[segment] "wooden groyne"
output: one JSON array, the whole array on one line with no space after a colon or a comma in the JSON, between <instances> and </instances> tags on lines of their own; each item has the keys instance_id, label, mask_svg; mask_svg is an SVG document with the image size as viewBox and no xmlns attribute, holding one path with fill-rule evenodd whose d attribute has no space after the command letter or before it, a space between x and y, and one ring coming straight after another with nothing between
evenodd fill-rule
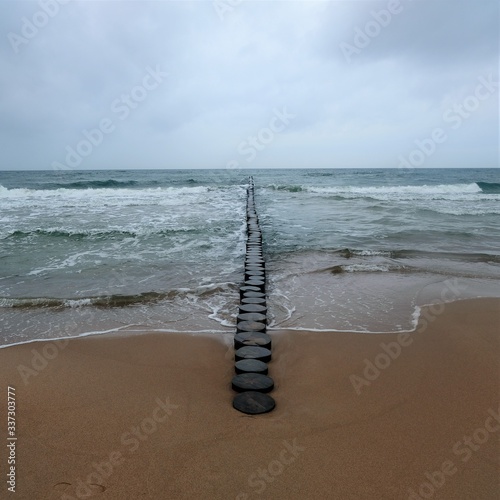
<instances>
[{"instance_id":1,"label":"wooden groyne","mask_svg":"<svg viewBox=\"0 0 500 500\"><path fill-rule=\"evenodd\" d=\"M274 382L268 375L268 363L272 356L271 352L272 342L271 337L266 333L267 319L266 290L266 277L265 262L262 249L262 234L255 205L253 177L250 177L247 192L246 218L247 230L246 250L244 274L244 282L240 288L240 302L234 339L235 355L235 375L232 380L232 389L239 393L233 400L233 407L239 411L248 414L257 414L269 412L275 408L275 400L267 394L274 388Z\"/></svg>"}]
</instances>

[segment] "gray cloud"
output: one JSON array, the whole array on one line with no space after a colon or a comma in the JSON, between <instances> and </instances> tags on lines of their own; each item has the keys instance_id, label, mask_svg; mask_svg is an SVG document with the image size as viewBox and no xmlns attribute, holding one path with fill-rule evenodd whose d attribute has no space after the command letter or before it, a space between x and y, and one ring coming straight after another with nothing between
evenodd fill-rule
<instances>
[{"instance_id":1,"label":"gray cloud","mask_svg":"<svg viewBox=\"0 0 500 500\"><path fill-rule=\"evenodd\" d=\"M212 2L160 1L93 1L69 2L15 54L8 39L9 33L21 34L22 17L30 19L41 8L38 2L4 2L0 3L0 146L3 153L0 168L51 168L53 161L63 162L67 146L75 147L83 139L82 130L95 128L103 118L109 118L116 127L82 162L79 168L225 168L229 160L251 167L396 167L398 155L409 153L415 142L443 125L442 113L474 92L479 77L493 72L498 81L498 6L495 0L483 0L480 5L472 0L401 0L402 11L348 63L339 44L353 43L354 29L363 29L376 12L387 8L389 1L277 2L246 1L226 12L222 21L217 15ZM458 130L450 130L449 139L425 166L498 166L498 94L485 101ZM274 110L285 107L297 116L250 165L238 152L238 145L268 125ZM169 75L121 120L111 105L142 83L148 67L158 66Z\"/></svg>"}]
</instances>

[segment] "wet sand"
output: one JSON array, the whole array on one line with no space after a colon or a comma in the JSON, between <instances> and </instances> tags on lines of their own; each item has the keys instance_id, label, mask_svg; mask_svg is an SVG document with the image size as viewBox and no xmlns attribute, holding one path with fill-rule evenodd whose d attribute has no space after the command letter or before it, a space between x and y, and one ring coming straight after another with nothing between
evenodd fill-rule
<instances>
[{"instance_id":1,"label":"wet sand","mask_svg":"<svg viewBox=\"0 0 500 500\"><path fill-rule=\"evenodd\" d=\"M499 499L500 379L500 299L478 299L447 304L444 312L426 309L417 332L407 335L298 332L272 332L274 343L270 374L275 380L275 412L251 418L232 409L233 354L230 335L196 336L176 334L150 334L126 337L101 336L75 339L62 343L40 342L0 349L1 382L4 399L2 415L7 407L7 385L16 388L16 497L20 499L258 499L419 499ZM3 453L0 470L7 471L7 453ZM2 498L8 486L4 481Z\"/></svg>"}]
</instances>

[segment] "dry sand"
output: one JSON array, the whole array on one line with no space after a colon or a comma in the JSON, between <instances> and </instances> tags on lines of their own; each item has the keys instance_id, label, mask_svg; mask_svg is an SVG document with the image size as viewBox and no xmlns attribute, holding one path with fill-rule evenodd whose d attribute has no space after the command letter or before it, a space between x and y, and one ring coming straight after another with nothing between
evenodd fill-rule
<instances>
[{"instance_id":1,"label":"dry sand","mask_svg":"<svg viewBox=\"0 0 500 500\"><path fill-rule=\"evenodd\" d=\"M483 500L500 498L499 467L500 410L499 405L500 300L478 300L451 303L428 326L409 336L338 333L275 332L270 374L275 380L275 412L251 418L232 409L231 378L233 374L232 350L221 337L157 334L117 338L106 336L75 339L56 347L40 342L0 350L1 377L3 397L1 416L6 409L6 386L15 386L17 407L16 492L11 498L35 500L83 498L122 499L397 499L418 498ZM366 374L373 380L360 381L368 360L388 367ZM385 355L381 344L392 345L394 360ZM0 467L5 475L7 454L3 452ZM5 481L0 496L8 499ZM41 356L53 357L46 365ZM35 354L35 371L30 365ZM411 495L411 488L423 496Z\"/></svg>"}]
</instances>

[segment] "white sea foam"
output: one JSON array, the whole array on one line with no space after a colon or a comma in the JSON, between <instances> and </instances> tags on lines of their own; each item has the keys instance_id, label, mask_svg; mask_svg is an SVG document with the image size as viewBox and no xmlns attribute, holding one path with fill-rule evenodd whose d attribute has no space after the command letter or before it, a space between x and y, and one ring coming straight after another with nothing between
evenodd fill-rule
<instances>
[{"instance_id":1,"label":"white sea foam","mask_svg":"<svg viewBox=\"0 0 500 500\"><path fill-rule=\"evenodd\" d=\"M438 213L449 215L459 216L470 215L476 216L481 215L500 215L500 209L497 204L486 207L479 207L475 205L470 206L452 207L444 207L440 206L430 208L434 211Z\"/></svg>"},{"instance_id":2,"label":"white sea foam","mask_svg":"<svg viewBox=\"0 0 500 500\"><path fill-rule=\"evenodd\" d=\"M69 299L64 301L64 305L67 307L74 308L85 306L88 306L92 305L92 299L88 298L84 298L86 299L81 299L77 300L73 299Z\"/></svg>"},{"instance_id":3,"label":"white sea foam","mask_svg":"<svg viewBox=\"0 0 500 500\"><path fill-rule=\"evenodd\" d=\"M341 266L344 271L349 273L360 272L388 272L394 268L388 265L382 264L353 264L349 265L345 265Z\"/></svg>"},{"instance_id":4,"label":"white sea foam","mask_svg":"<svg viewBox=\"0 0 500 500\"><path fill-rule=\"evenodd\" d=\"M23 188L7 189L2 186L0 190L0 209L7 209L28 207L31 209L41 207L50 207L54 209L73 207L83 208L120 207L143 205L177 206L193 204L197 201L204 202L216 199L223 202L226 197L224 190L211 190L206 186L173 188L175 187L136 189L107 189L103 188L89 189L71 189L61 188L53 190L35 190ZM229 197L234 198L234 194Z\"/></svg>"},{"instance_id":5,"label":"white sea foam","mask_svg":"<svg viewBox=\"0 0 500 500\"><path fill-rule=\"evenodd\" d=\"M131 238L151 235L157 233L175 232L179 234L205 230L212 224L244 218L244 208L239 202L244 190L239 186L232 190L224 189L213 189L205 186L198 187L130 189L72 189L40 190L0 188L0 211L3 223L0 227L0 240L16 234L18 236L49 235L57 233L61 236L103 237L116 236L122 239L127 237L127 232ZM229 235L212 233L210 237L214 242L218 239ZM44 221L50 221L49 228L40 224ZM238 240L243 241L242 234L238 234Z\"/></svg>"},{"instance_id":6,"label":"white sea foam","mask_svg":"<svg viewBox=\"0 0 500 500\"><path fill-rule=\"evenodd\" d=\"M190 187L159 187L147 181L148 173L135 173L136 188L128 188L125 182L112 188L69 189L58 183L45 183L60 189L0 189L0 234L5 276L0 277L0 297L33 297L42 290L47 296L62 297L52 306L15 302L4 312L4 330L21 338L58 335L53 331L54 321L90 313L96 319L78 322L82 329L100 331L116 324L139 323L151 328L186 331L206 328L222 329L233 325L245 244L245 187L241 185L199 186L205 181L200 172ZM416 285L406 294L406 286L428 279L419 269L445 268L439 253L466 247L468 252L496 252L499 228L494 215L499 212L500 193L483 193L471 176L456 174L399 177L404 186L373 185L367 188L363 179L337 171L324 179L305 179L294 171L283 175L267 171L259 174L258 204L264 235L269 274L270 328L322 329L329 326L361 333L393 326L397 332L416 324L420 309L413 310ZM126 307L102 307L82 297L134 295L153 293L153 297ZM469 263L466 256L447 266L445 272L493 274L484 263ZM408 272L398 273L399 250L410 251L411 258L404 256ZM391 174L374 182L390 184L399 180ZM25 182L9 181L16 185L36 186L35 176ZM326 271L341 266L345 274L338 276ZM435 252L431 259L419 257L421 250ZM214 283L229 282L228 290L215 287ZM326 270L311 277L308 273L318 268ZM413 181L428 185L413 186ZM80 173L76 180L88 176ZM186 291L175 295L172 290Z\"/></svg>"},{"instance_id":7,"label":"white sea foam","mask_svg":"<svg viewBox=\"0 0 500 500\"><path fill-rule=\"evenodd\" d=\"M391 252L387 251L371 250L355 250L351 252L353 253L352 254L356 256L363 256L361 257L370 256L380 256L389 257L391 253Z\"/></svg>"},{"instance_id":8,"label":"white sea foam","mask_svg":"<svg viewBox=\"0 0 500 500\"><path fill-rule=\"evenodd\" d=\"M324 187L304 187L307 192L323 195L334 195L348 198L369 197L385 201L390 199L403 200L411 200L424 198L429 199L468 199L473 195L481 194L483 190L475 183L467 184L452 184L415 186L411 185L405 186L378 186L362 187L346 186ZM496 199L500 199L499 195L493 195Z\"/></svg>"}]
</instances>

